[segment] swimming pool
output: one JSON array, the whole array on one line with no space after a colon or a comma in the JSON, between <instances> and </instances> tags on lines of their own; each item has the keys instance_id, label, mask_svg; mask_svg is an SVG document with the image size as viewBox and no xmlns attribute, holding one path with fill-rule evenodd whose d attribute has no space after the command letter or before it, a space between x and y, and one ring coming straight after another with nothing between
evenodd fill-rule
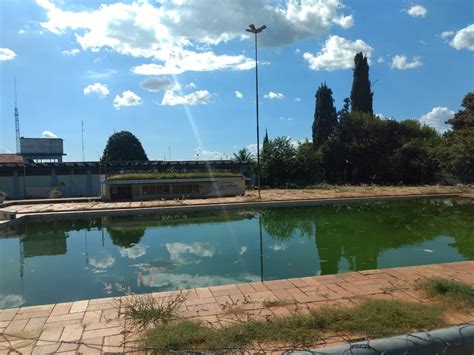
<instances>
[{"instance_id":1,"label":"swimming pool","mask_svg":"<svg viewBox=\"0 0 474 355\"><path fill-rule=\"evenodd\" d=\"M88 219L33 221L18 223L13 234L0 239L0 308L63 302L75 300L115 296L131 293L143 293L214 285L289 278L371 269L447 262L474 259L474 204L472 200L432 199L331 205L307 207L289 207L193 213L159 214L152 216L107 217Z\"/></svg>"}]
</instances>

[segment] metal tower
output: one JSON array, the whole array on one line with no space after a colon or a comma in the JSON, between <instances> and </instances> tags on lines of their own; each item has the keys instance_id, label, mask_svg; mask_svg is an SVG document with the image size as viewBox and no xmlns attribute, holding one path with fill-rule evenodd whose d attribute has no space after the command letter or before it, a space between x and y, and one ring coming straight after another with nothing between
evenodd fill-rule
<instances>
[{"instance_id":1,"label":"metal tower","mask_svg":"<svg viewBox=\"0 0 474 355\"><path fill-rule=\"evenodd\" d=\"M16 150L17 154L20 154L20 135L19 118L19 114L17 104L17 98L16 83L16 79L14 76L14 85L15 97L15 101L14 116L15 120L16 138Z\"/></svg>"}]
</instances>

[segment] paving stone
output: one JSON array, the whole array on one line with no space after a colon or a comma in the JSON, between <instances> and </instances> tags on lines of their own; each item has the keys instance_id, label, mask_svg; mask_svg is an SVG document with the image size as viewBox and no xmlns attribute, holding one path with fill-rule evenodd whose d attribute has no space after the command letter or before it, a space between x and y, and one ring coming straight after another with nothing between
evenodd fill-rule
<instances>
[{"instance_id":1,"label":"paving stone","mask_svg":"<svg viewBox=\"0 0 474 355\"><path fill-rule=\"evenodd\" d=\"M82 339L83 340L91 339L99 337L103 337L107 336L118 335L122 333L123 329L122 327L111 327L113 328L109 328L90 330L86 330L83 332Z\"/></svg>"},{"instance_id":2,"label":"paving stone","mask_svg":"<svg viewBox=\"0 0 474 355\"><path fill-rule=\"evenodd\" d=\"M123 345L124 341L124 336L122 334L118 335L108 336L104 337L104 341L102 351L105 352L111 352L113 353L122 352L124 349Z\"/></svg>"},{"instance_id":3,"label":"paving stone","mask_svg":"<svg viewBox=\"0 0 474 355\"><path fill-rule=\"evenodd\" d=\"M248 294L252 293L256 291L251 285L247 284L238 284L237 286L242 293L244 294Z\"/></svg>"},{"instance_id":4,"label":"paving stone","mask_svg":"<svg viewBox=\"0 0 474 355\"><path fill-rule=\"evenodd\" d=\"M51 312L49 311L42 311L32 312L34 311L31 312L17 313L15 316L14 320L29 319L35 318L39 318L48 317L49 316Z\"/></svg>"},{"instance_id":5,"label":"paving stone","mask_svg":"<svg viewBox=\"0 0 474 355\"><path fill-rule=\"evenodd\" d=\"M84 324L95 323L100 321L102 313L102 310L97 310L95 311L86 311L82 320L83 325Z\"/></svg>"},{"instance_id":6,"label":"paving stone","mask_svg":"<svg viewBox=\"0 0 474 355\"><path fill-rule=\"evenodd\" d=\"M272 291L277 290L282 290L290 288L294 288L294 285L290 282L286 280L279 280L277 281L272 281L264 282L265 286L270 290Z\"/></svg>"},{"instance_id":7,"label":"paving stone","mask_svg":"<svg viewBox=\"0 0 474 355\"><path fill-rule=\"evenodd\" d=\"M56 322L60 322L72 320L82 320L82 319L84 316L84 312L77 312L79 313L74 313L59 315L52 315L47 319L47 323Z\"/></svg>"},{"instance_id":8,"label":"paving stone","mask_svg":"<svg viewBox=\"0 0 474 355\"><path fill-rule=\"evenodd\" d=\"M242 293L239 288L235 285L232 285L232 287L224 288L220 288L220 287L217 289L211 288L211 291L214 297L221 296L229 295L233 295L242 294Z\"/></svg>"},{"instance_id":9,"label":"paving stone","mask_svg":"<svg viewBox=\"0 0 474 355\"><path fill-rule=\"evenodd\" d=\"M5 321L9 321L13 319L17 313L18 311L18 309L7 309L5 310L1 310L0 313L0 320L1 322Z\"/></svg>"},{"instance_id":10,"label":"paving stone","mask_svg":"<svg viewBox=\"0 0 474 355\"><path fill-rule=\"evenodd\" d=\"M73 353L75 354L77 349L79 348L79 343L70 343L62 342L60 345L60 346L57 351L57 352L63 354L61 355L65 355L67 353Z\"/></svg>"},{"instance_id":11,"label":"paving stone","mask_svg":"<svg viewBox=\"0 0 474 355\"><path fill-rule=\"evenodd\" d=\"M6 326L5 332L9 334L16 334L21 333L29 321L29 319L24 319L20 320L12 320L7 327Z\"/></svg>"},{"instance_id":12,"label":"paving stone","mask_svg":"<svg viewBox=\"0 0 474 355\"><path fill-rule=\"evenodd\" d=\"M77 301L73 303L69 312L69 313L84 312L85 312L89 303L88 299L84 301Z\"/></svg>"},{"instance_id":13,"label":"paving stone","mask_svg":"<svg viewBox=\"0 0 474 355\"><path fill-rule=\"evenodd\" d=\"M60 346L59 342L58 344L49 344L39 345L35 346L32 352L32 355L36 355L51 354L57 352Z\"/></svg>"},{"instance_id":14,"label":"paving stone","mask_svg":"<svg viewBox=\"0 0 474 355\"><path fill-rule=\"evenodd\" d=\"M40 318L33 318L29 320L27 324L23 330L23 332L29 332L42 329L47 319L47 317L44 317Z\"/></svg>"},{"instance_id":15,"label":"paving stone","mask_svg":"<svg viewBox=\"0 0 474 355\"><path fill-rule=\"evenodd\" d=\"M44 345L52 345L50 344L57 342L60 338L63 330L63 326L59 328L51 329L47 329L43 330L41 334L37 343L37 345L41 346Z\"/></svg>"},{"instance_id":16,"label":"paving stone","mask_svg":"<svg viewBox=\"0 0 474 355\"><path fill-rule=\"evenodd\" d=\"M207 287L205 288L196 288L195 290L199 298L209 298L213 297L213 296L209 288Z\"/></svg>"},{"instance_id":17,"label":"paving stone","mask_svg":"<svg viewBox=\"0 0 474 355\"><path fill-rule=\"evenodd\" d=\"M213 297L209 297L205 298L199 298L190 300L186 300L185 303L186 306L192 306L206 304L215 303L216 301L217 300Z\"/></svg>"},{"instance_id":18,"label":"paving stone","mask_svg":"<svg viewBox=\"0 0 474 355\"><path fill-rule=\"evenodd\" d=\"M64 327L60 340L69 342L70 341L77 341L81 339L82 334L84 330L84 327L80 325L75 325L71 326L68 326Z\"/></svg>"},{"instance_id":19,"label":"paving stone","mask_svg":"<svg viewBox=\"0 0 474 355\"><path fill-rule=\"evenodd\" d=\"M73 303L70 302L66 303L60 303L55 305L50 315L53 316L68 314L72 304Z\"/></svg>"}]
</instances>

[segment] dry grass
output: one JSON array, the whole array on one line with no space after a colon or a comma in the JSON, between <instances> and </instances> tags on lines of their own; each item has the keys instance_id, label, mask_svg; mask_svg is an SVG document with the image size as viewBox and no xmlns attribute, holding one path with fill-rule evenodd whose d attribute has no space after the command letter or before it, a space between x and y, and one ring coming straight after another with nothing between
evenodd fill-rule
<instances>
[{"instance_id":1,"label":"dry grass","mask_svg":"<svg viewBox=\"0 0 474 355\"><path fill-rule=\"evenodd\" d=\"M216 350L244 349L252 344L259 343L282 343L291 344L296 347L314 344L326 333L343 332L347 334L365 334L370 337L377 337L408 332L415 330L437 327L444 325L443 312L442 306L395 301L370 300L353 307L329 307L313 311L309 314L297 314L287 317L279 317L271 318L266 321L249 320L218 328L212 328L195 321L183 320L158 326L146 332L142 340L145 348L153 351Z\"/></svg>"},{"instance_id":2,"label":"dry grass","mask_svg":"<svg viewBox=\"0 0 474 355\"><path fill-rule=\"evenodd\" d=\"M422 281L418 284L418 288L425 292L427 296L440 301L447 307L457 309L465 309L474 307L474 287L464 283L454 280L439 278L434 278Z\"/></svg>"}]
</instances>

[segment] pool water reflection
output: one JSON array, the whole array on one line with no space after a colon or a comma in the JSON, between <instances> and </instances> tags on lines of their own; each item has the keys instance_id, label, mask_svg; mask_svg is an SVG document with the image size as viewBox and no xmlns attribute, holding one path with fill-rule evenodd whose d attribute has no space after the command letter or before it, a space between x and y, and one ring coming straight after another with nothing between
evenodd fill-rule
<instances>
[{"instance_id":1,"label":"pool water reflection","mask_svg":"<svg viewBox=\"0 0 474 355\"><path fill-rule=\"evenodd\" d=\"M215 285L339 273L349 271L446 262L474 259L474 203L467 200L443 199L305 207L167 215L148 217L105 217L97 219L57 220L19 224L14 234L0 239L0 308L62 302L84 299Z\"/></svg>"}]
</instances>

